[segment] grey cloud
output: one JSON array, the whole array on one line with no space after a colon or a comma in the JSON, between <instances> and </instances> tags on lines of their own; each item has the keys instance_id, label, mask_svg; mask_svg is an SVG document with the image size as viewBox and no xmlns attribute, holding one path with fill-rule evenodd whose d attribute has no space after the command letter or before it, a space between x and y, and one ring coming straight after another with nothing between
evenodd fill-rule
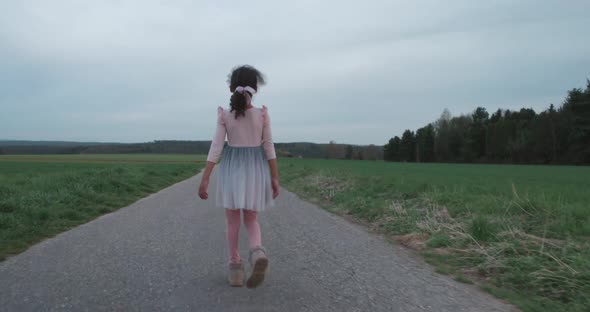
<instances>
[{"instance_id":1,"label":"grey cloud","mask_svg":"<svg viewBox=\"0 0 590 312\"><path fill-rule=\"evenodd\" d=\"M590 46L584 31L590 24L588 1L495 1L491 2L459 1L448 2L434 1L303 1L195 2L117 1L83 2L62 0L5 2L0 4L0 92L0 138L31 139L69 139L131 142L158 139L210 139L215 121L215 106L226 106L229 96L225 82L227 73L234 65L248 63L259 67L270 79L255 100L258 105L267 105L273 117L275 140L382 144L407 128L414 129L436 119L445 107L455 114L467 113L480 104L491 110L529 106L539 110L562 100L567 89L582 85L590 72Z\"/></svg>"}]
</instances>

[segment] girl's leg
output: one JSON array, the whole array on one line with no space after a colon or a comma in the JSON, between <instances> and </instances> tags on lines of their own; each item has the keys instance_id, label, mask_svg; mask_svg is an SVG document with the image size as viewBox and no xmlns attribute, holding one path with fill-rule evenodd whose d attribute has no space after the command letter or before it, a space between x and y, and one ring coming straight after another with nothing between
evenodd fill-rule
<instances>
[{"instance_id":1,"label":"girl's leg","mask_svg":"<svg viewBox=\"0 0 590 312\"><path fill-rule=\"evenodd\" d=\"M257 218L257 211L244 210L244 223L248 232L250 249L249 260L251 267L250 275L247 279L246 284L247 288L254 288L259 286L263 282L268 265L268 260L265 249L261 245L261 240L260 227Z\"/></svg>"},{"instance_id":2,"label":"girl's leg","mask_svg":"<svg viewBox=\"0 0 590 312\"><path fill-rule=\"evenodd\" d=\"M240 263L241 259L240 260L238 241L239 243L239 230L241 222L240 219L240 209L225 209L226 219L226 233L227 237L230 262L235 264Z\"/></svg>"},{"instance_id":3,"label":"girl's leg","mask_svg":"<svg viewBox=\"0 0 590 312\"><path fill-rule=\"evenodd\" d=\"M249 245L251 249L255 247L261 246L261 237L260 226L257 219L257 211L243 209L244 223L248 233L249 241Z\"/></svg>"}]
</instances>

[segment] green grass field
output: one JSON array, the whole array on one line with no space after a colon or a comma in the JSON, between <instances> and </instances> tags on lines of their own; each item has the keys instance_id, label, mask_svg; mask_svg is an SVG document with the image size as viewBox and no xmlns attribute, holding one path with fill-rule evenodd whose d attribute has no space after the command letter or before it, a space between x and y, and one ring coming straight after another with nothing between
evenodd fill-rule
<instances>
[{"instance_id":1,"label":"green grass field","mask_svg":"<svg viewBox=\"0 0 590 312\"><path fill-rule=\"evenodd\" d=\"M353 216L376 231L387 234L403 244L420 251L440 272L454 276L459 282L474 283L494 294L516 304L525 311L587 311L590 301L590 167L434 164L410 164L360 161L294 159L280 159L281 182L288 188L336 213Z\"/></svg>"},{"instance_id":2,"label":"green grass field","mask_svg":"<svg viewBox=\"0 0 590 312\"><path fill-rule=\"evenodd\" d=\"M34 243L127 205L151 193L196 174L203 165L204 156L198 155L45 155L19 155L17 156L0 156L0 260L11 254L21 252Z\"/></svg>"}]
</instances>

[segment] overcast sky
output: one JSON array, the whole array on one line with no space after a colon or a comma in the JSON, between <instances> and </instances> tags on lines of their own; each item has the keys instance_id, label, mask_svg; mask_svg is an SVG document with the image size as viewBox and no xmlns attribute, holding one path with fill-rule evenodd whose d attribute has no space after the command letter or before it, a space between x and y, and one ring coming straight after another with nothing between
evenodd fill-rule
<instances>
[{"instance_id":1,"label":"overcast sky","mask_svg":"<svg viewBox=\"0 0 590 312\"><path fill-rule=\"evenodd\" d=\"M590 74L590 0L439 1L128 1L0 1L0 139L60 140L138 142L159 139L209 140L213 136L217 106L227 106L230 94L226 82L227 74L234 65L251 64L267 75L268 83L253 100L256 106L266 105L272 118L275 142L309 141L360 144L382 144L408 127L413 130L437 119L445 107L454 115L471 112L478 105L490 110L528 107L541 111L551 103L560 104L569 88L584 86Z\"/></svg>"}]
</instances>

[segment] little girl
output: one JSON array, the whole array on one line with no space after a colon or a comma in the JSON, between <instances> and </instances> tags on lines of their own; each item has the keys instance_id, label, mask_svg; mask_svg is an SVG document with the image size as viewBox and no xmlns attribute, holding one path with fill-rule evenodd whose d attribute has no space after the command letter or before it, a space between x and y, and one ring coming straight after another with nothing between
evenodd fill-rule
<instances>
[{"instance_id":1,"label":"little girl","mask_svg":"<svg viewBox=\"0 0 590 312\"><path fill-rule=\"evenodd\" d=\"M211 144L199 191L200 198L207 200L208 196L207 190L211 173L223 151L217 182L216 205L225 209L229 255L229 282L231 286L243 286L244 267L239 254L238 245L240 223L240 211L243 211L244 224L248 233L250 249L249 258L251 273L246 282L247 287L254 288L262 283L268 264L266 251L261 244L260 227L257 218L257 213L274 204L274 199L279 195L279 183L276 157L271 133L270 120L266 107L259 108L252 106L252 97L257 91L259 86L265 83L263 75L253 67L247 65L234 68L228 79L231 94L229 110L218 107L217 129ZM223 147L227 133L228 145Z\"/></svg>"}]
</instances>

